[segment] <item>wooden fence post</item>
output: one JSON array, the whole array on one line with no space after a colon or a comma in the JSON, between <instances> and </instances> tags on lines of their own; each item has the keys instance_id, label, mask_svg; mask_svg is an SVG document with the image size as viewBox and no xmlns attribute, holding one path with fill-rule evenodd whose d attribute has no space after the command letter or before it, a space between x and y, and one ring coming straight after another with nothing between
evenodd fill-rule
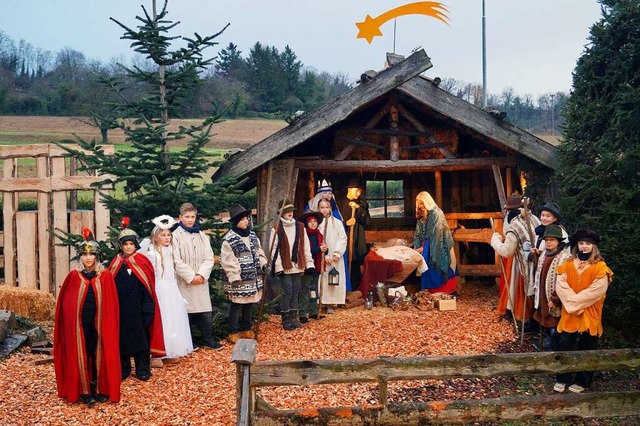
<instances>
[{"instance_id":1,"label":"wooden fence post","mask_svg":"<svg viewBox=\"0 0 640 426\"><path fill-rule=\"evenodd\" d=\"M10 286L16 286L15 247L15 226L14 224L18 194L11 192L3 192L3 199L4 241L4 283ZM17 160L12 158L5 158L3 161L3 177L6 179L16 177L17 167Z\"/></svg>"},{"instance_id":2,"label":"wooden fence post","mask_svg":"<svg viewBox=\"0 0 640 426\"><path fill-rule=\"evenodd\" d=\"M16 247L18 272L17 279L19 287L24 288L38 288L36 266L37 253L36 249L37 241L37 212L31 211L16 212L16 230L15 234L20 236L16 240Z\"/></svg>"},{"instance_id":3,"label":"wooden fence post","mask_svg":"<svg viewBox=\"0 0 640 426\"><path fill-rule=\"evenodd\" d=\"M53 224L53 228L64 232L68 232L68 222L67 195L65 191L52 192ZM61 246L55 245L53 249L55 262L54 271L55 294L57 294L60 287L69 271L69 248ZM52 160L52 177L59 176L65 176L65 157L54 157Z\"/></svg>"},{"instance_id":4,"label":"wooden fence post","mask_svg":"<svg viewBox=\"0 0 640 426\"><path fill-rule=\"evenodd\" d=\"M250 401L251 390L250 387L250 366L255 362L257 343L254 339L240 339L235 345L232 352L232 357L231 361L236 364L236 412L237 418L236 425L241 426L248 426L250 423L251 413L251 409L254 405L256 401Z\"/></svg>"},{"instance_id":5,"label":"wooden fence post","mask_svg":"<svg viewBox=\"0 0 640 426\"><path fill-rule=\"evenodd\" d=\"M51 237L49 231L51 227L50 208L50 194L46 193L38 193L37 198L38 220L37 227L38 249L38 265L39 287L41 291L48 292L55 294L55 286L52 281L51 266ZM41 179L46 179L49 175L49 157L37 157L36 164L37 177Z\"/></svg>"}]
</instances>

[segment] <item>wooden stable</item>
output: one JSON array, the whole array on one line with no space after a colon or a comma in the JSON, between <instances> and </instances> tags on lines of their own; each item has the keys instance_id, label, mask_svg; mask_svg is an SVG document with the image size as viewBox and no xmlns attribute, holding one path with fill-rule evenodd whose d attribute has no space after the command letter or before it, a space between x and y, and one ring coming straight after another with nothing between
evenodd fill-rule
<instances>
[{"instance_id":1,"label":"wooden stable","mask_svg":"<svg viewBox=\"0 0 640 426\"><path fill-rule=\"evenodd\" d=\"M4 284L35 289L56 294L70 268L70 260L75 254L70 253L70 248L57 245L50 231L57 230L79 234L84 226L90 228L99 240L107 238L111 214L101 201L102 197L92 185L99 182L105 178L88 175L77 175L77 160L57 145L42 145L0 146L0 158L3 164L3 174L0 180L0 191L3 195L3 247L2 266L4 270ZM93 210L77 210L77 191L91 191L94 206ZM18 211L20 196L37 199L37 211ZM20 160L35 161L35 177L30 170L28 178L25 167L19 165ZM113 154L113 147L109 146L104 148L107 155Z\"/></svg>"},{"instance_id":2,"label":"wooden stable","mask_svg":"<svg viewBox=\"0 0 640 426\"><path fill-rule=\"evenodd\" d=\"M366 233L368 243L399 236L412 243L415 224L415 198L422 191L428 191L445 214L453 232L460 274L464 276L500 276L500 267L497 258L488 244L492 233L489 219L495 219L497 230L502 228L501 199L514 191L523 192L521 157L551 171L556 165L555 148L546 142L500 119L499 115L485 111L437 87L436 82L419 75L431 67L430 59L422 50L400 61L393 56L388 57L389 67L340 97L301 117L288 126L245 151L231 157L211 178L216 181L225 177L246 178L257 187L258 221L262 223L273 220L279 199L292 197L299 212L314 194L319 180L326 179L331 182L339 207L347 219L346 188L350 178L358 178L365 186L365 195L374 214Z\"/></svg>"}]
</instances>

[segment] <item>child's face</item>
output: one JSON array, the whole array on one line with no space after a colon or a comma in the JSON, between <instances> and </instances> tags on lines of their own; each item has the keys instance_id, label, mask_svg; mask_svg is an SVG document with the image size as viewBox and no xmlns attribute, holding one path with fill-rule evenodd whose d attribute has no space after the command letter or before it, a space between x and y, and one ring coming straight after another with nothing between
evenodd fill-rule
<instances>
[{"instance_id":1,"label":"child's face","mask_svg":"<svg viewBox=\"0 0 640 426\"><path fill-rule=\"evenodd\" d=\"M179 216L180 221L186 226L189 227L193 227L195 224L196 220L197 212L193 211L189 211Z\"/></svg>"},{"instance_id":2,"label":"child's face","mask_svg":"<svg viewBox=\"0 0 640 426\"><path fill-rule=\"evenodd\" d=\"M236 225L238 229L247 229L249 224L249 218L245 216L245 217L240 220Z\"/></svg>"},{"instance_id":3,"label":"child's face","mask_svg":"<svg viewBox=\"0 0 640 426\"><path fill-rule=\"evenodd\" d=\"M543 225L546 226L550 224L554 223L558 220L557 219L551 212L546 211L542 211L540 214L540 220Z\"/></svg>"},{"instance_id":4,"label":"child's face","mask_svg":"<svg viewBox=\"0 0 640 426\"><path fill-rule=\"evenodd\" d=\"M293 219L293 211L289 211L291 212L283 213L282 216L283 218L289 220Z\"/></svg>"},{"instance_id":5,"label":"child's face","mask_svg":"<svg viewBox=\"0 0 640 426\"><path fill-rule=\"evenodd\" d=\"M578 244L578 251L582 252L583 253L591 253L593 250L593 245L591 242L583 241L579 241Z\"/></svg>"},{"instance_id":6,"label":"child's face","mask_svg":"<svg viewBox=\"0 0 640 426\"><path fill-rule=\"evenodd\" d=\"M312 217L307 220L307 227L312 230L313 230L317 229L318 225L318 221L314 218Z\"/></svg>"},{"instance_id":7,"label":"child's face","mask_svg":"<svg viewBox=\"0 0 640 426\"><path fill-rule=\"evenodd\" d=\"M95 268L96 260L96 255L92 253L83 253L81 256L81 262L85 269L90 271L94 269Z\"/></svg>"},{"instance_id":8,"label":"child's face","mask_svg":"<svg viewBox=\"0 0 640 426\"><path fill-rule=\"evenodd\" d=\"M135 244L131 241L127 241L122 244L122 250L125 255L130 255L136 252L136 248Z\"/></svg>"},{"instance_id":9,"label":"child's face","mask_svg":"<svg viewBox=\"0 0 640 426\"><path fill-rule=\"evenodd\" d=\"M330 216L332 212L331 206L330 203L326 202L320 202L318 206L319 211L325 218Z\"/></svg>"},{"instance_id":10,"label":"child's face","mask_svg":"<svg viewBox=\"0 0 640 426\"><path fill-rule=\"evenodd\" d=\"M559 240L553 237L548 237L546 238L545 239L545 246L547 251L553 252L558 249L559 244Z\"/></svg>"},{"instance_id":11,"label":"child's face","mask_svg":"<svg viewBox=\"0 0 640 426\"><path fill-rule=\"evenodd\" d=\"M170 231L171 230L163 230L157 235L156 240L156 244L158 244L165 247L170 246L172 241L172 235Z\"/></svg>"}]
</instances>

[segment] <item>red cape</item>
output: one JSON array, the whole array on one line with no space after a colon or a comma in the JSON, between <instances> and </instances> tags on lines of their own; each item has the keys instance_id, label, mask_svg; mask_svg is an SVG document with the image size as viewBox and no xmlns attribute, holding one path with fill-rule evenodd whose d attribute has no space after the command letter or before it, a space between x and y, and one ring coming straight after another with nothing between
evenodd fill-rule
<instances>
[{"instance_id":1,"label":"red cape","mask_svg":"<svg viewBox=\"0 0 640 426\"><path fill-rule=\"evenodd\" d=\"M90 394L90 375L81 320L82 310L89 286L93 287L96 304L96 328L98 336L98 342L96 350L97 382L97 393L108 395L111 402L118 402L120 398L121 370L119 347L119 307L114 278L108 270L103 271L100 275L89 281L77 270L72 270L67 276L60 290L57 301L54 334L54 365L57 384L58 396L72 402L77 402L81 394Z\"/></svg>"},{"instance_id":2,"label":"red cape","mask_svg":"<svg viewBox=\"0 0 640 426\"><path fill-rule=\"evenodd\" d=\"M126 265L143 284L150 295L154 302L155 310L152 323L149 328L150 344L150 351L153 357L162 357L166 356L162 324L161 314L155 289L155 272L153 266L150 262L147 257L140 253L135 253L125 258L120 254L115 257L109 266L109 269L114 277L116 276L122 266Z\"/></svg>"}]
</instances>

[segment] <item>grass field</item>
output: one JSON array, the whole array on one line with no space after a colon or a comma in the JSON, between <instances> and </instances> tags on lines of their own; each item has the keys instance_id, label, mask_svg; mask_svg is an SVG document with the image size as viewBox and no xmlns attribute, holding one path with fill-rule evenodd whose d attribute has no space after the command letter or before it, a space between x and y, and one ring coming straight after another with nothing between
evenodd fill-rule
<instances>
[{"instance_id":1,"label":"grass field","mask_svg":"<svg viewBox=\"0 0 640 426\"><path fill-rule=\"evenodd\" d=\"M78 137L88 141L93 139L100 140L99 130L82 122L79 118L65 117L5 116L0 116L0 145L20 145L43 144L54 142L75 141ZM213 126L214 137L205 149L210 156L211 161L221 160L225 152L232 148L238 148L245 149L281 129L286 125L285 121L257 119L226 120ZM123 133L120 129L108 132L110 141L114 146L116 151L125 151L132 148L126 141ZM35 177L35 158L25 158L18 161L18 177ZM200 120L190 119L171 120L169 130L177 130L179 126L199 124ZM184 148L186 141L170 142L170 151L178 151ZM214 166L203 175L203 181L216 171ZM25 194L21 198L32 198L35 194Z\"/></svg>"}]
</instances>

